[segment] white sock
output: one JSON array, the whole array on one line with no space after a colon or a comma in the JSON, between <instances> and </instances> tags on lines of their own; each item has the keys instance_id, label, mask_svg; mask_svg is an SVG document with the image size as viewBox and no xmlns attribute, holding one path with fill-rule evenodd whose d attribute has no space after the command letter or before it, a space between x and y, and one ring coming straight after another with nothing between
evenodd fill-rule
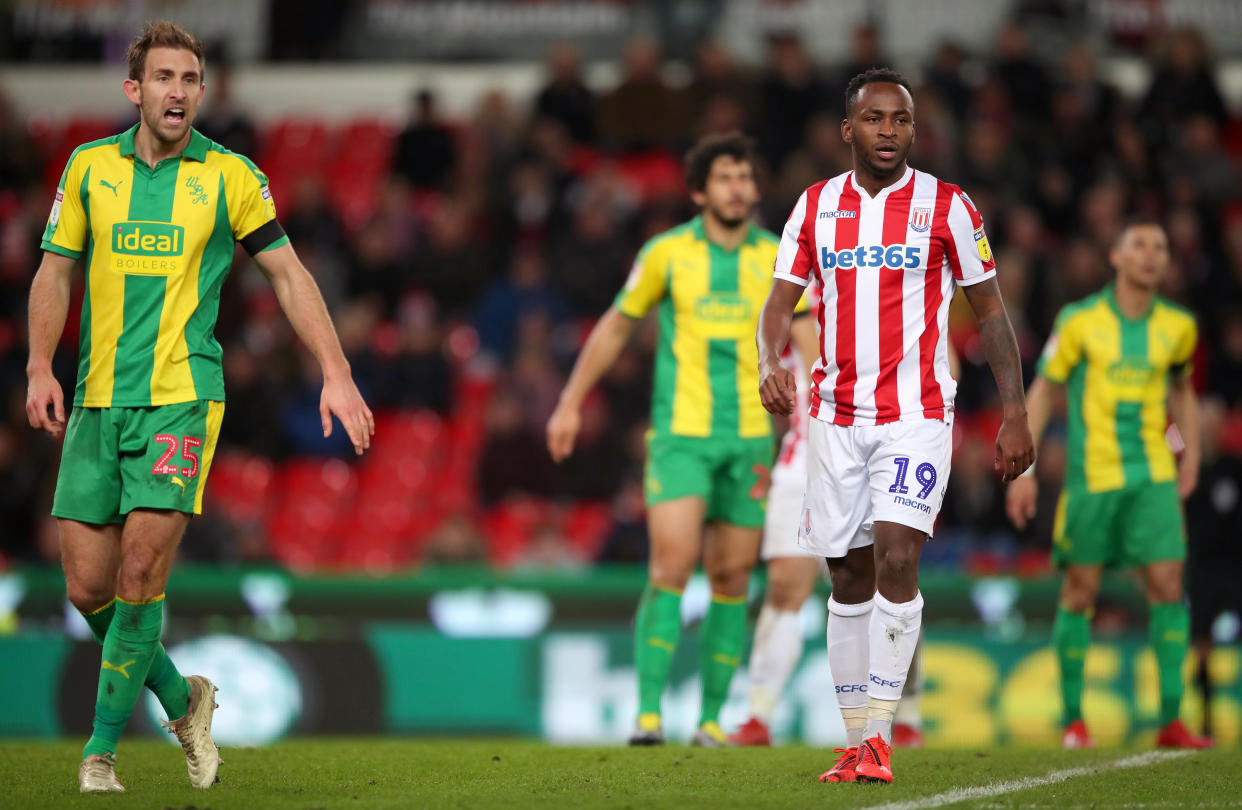
<instances>
[{"instance_id":1,"label":"white sock","mask_svg":"<svg viewBox=\"0 0 1242 810\"><path fill-rule=\"evenodd\" d=\"M800 617L798 611L783 611L765 603L761 609L756 627L749 666L751 688L750 695L751 715L768 725L773 712L793 671L801 657L803 649L803 641Z\"/></svg>"},{"instance_id":2,"label":"white sock","mask_svg":"<svg viewBox=\"0 0 1242 810\"><path fill-rule=\"evenodd\" d=\"M913 656L900 702L894 717L895 724L908 726L917 730L921 728L921 699L923 692L923 674L922 661L924 646L921 631Z\"/></svg>"},{"instance_id":3,"label":"white sock","mask_svg":"<svg viewBox=\"0 0 1242 810\"><path fill-rule=\"evenodd\" d=\"M879 702L870 704L864 740L878 734L887 742L891 742L892 719L906 680L919 636L923 603L921 592L910 602L892 603L877 592L873 598L875 608L872 612L869 629L868 697Z\"/></svg>"},{"instance_id":4,"label":"white sock","mask_svg":"<svg viewBox=\"0 0 1242 810\"><path fill-rule=\"evenodd\" d=\"M828 601L827 642L829 663L835 685L836 695L845 723L848 747L856 747L862 742L865 723L868 685L867 681L869 657L869 630L873 601L850 605L842 604L830 597Z\"/></svg>"}]
</instances>

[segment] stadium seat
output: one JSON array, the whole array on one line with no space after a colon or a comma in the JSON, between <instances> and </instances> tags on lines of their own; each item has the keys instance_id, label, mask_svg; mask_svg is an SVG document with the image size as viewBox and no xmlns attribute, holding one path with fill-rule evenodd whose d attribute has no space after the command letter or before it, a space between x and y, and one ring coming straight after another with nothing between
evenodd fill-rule
<instances>
[{"instance_id":1,"label":"stadium seat","mask_svg":"<svg viewBox=\"0 0 1242 810\"><path fill-rule=\"evenodd\" d=\"M586 558L593 558L613 525L610 504L602 501L583 501L569 505L564 511L560 524L561 530L574 548Z\"/></svg>"},{"instance_id":2,"label":"stadium seat","mask_svg":"<svg viewBox=\"0 0 1242 810\"><path fill-rule=\"evenodd\" d=\"M482 523L487 542L489 559L498 564L510 564L516 561L533 536L535 529L549 518L550 506L546 501L532 498L521 497L507 500L490 510L484 517Z\"/></svg>"},{"instance_id":3,"label":"stadium seat","mask_svg":"<svg viewBox=\"0 0 1242 810\"><path fill-rule=\"evenodd\" d=\"M272 486L275 475L274 466L270 460L258 455L236 451L218 454L213 461L208 480L207 495L214 507L220 509L222 513L236 523L246 523L263 521L272 507Z\"/></svg>"}]
</instances>

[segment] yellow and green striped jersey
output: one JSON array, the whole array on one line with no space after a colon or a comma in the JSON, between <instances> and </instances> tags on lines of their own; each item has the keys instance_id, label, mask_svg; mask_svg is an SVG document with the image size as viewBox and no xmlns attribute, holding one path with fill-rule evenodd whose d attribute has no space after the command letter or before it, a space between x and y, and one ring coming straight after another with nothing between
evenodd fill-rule
<instances>
[{"instance_id":1,"label":"yellow and green striped jersey","mask_svg":"<svg viewBox=\"0 0 1242 810\"><path fill-rule=\"evenodd\" d=\"M758 318L773 283L772 270L779 241L774 234L752 225L739 248L730 252L707 240L701 217L652 238L641 250L625 286L613 304L625 316L638 319L658 305L659 335L655 368L651 423L654 431L682 436L719 438L760 437L771 435L771 421L759 398L758 358L755 340Z\"/></svg>"},{"instance_id":2,"label":"yellow and green striped jersey","mask_svg":"<svg viewBox=\"0 0 1242 810\"><path fill-rule=\"evenodd\" d=\"M1185 310L1157 296L1145 317L1129 320L1118 307L1112 284L1103 290L1062 309L1039 363L1038 372L1051 382L1068 385L1067 488L1095 492L1110 491L1137 484L1175 480L1178 471L1166 439L1169 374L1189 375L1197 338L1195 318Z\"/></svg>"},{"instance_id":3,"label":"yellow and green striped jersey","mask_svg":"<svg viewBox=\"0 0 1242 810\"><path fill-rule=\"evenodd\" d=\"M86 292L82 308L79 369L74 405L90 407L145 407L199 400L224 401L221 348L214 336L221 288L232 262L236 240L252 254L288 243L276 216L266 177L246 158L226 150L194 130L183 153L151 167L133 154L137 125L126 132L80 146L72 154L62 176L42 242L42 249L75 259L85 256Z\"/></svg>"}]
</instances>

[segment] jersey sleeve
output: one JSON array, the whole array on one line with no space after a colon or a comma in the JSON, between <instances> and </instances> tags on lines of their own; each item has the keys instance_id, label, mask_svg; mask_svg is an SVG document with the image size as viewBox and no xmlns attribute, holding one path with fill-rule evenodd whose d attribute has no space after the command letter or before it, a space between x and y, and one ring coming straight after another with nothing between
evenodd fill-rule
<instances>
[{"instance_id":1,"label":"jersey sleeve","mask_svg":"<svg viewBox=\"0 0 1242 810\"><path fill-rule=\"evenodd\" d=\"M985 232L981 215L967 196L955 187L947 216L948 242L945 248L955 280L961 286L969 286L995 277L995 264Z\"/></svg>"},{"instance_id":2,"label":"jersey sleeve","mask_svg":"<svg viewBox=\"0 0 1242 810\"><path fill-rule=\"evenodd\" d=\"M85 249L89 235L87 218L81 192L84 175L88 171L76 151L66 165L56 192L41 243L42 250L56 253L74 259L79 258Z\"/></svg>"},{"instance_id":3,"label":"jersey sleeve","mask_svg":"<svg viewBox=\"0 0 1242 810\"><path fill-rule=\"evenodd\" d=\"M784 227L778 247L774 265L774 278L788 281L805 287L809 282L812 270L811 263L814 259L814 249L812 228L807 225L809 201L809 191L804 191L795 205ZM804 310L806 304L800 305Z\"/></svg>"},{"instance_id":4,"label":"jersey sleeve","mask_svg":"<svg viewBox=\"0 0 1242 810\"><path fill-rule=\"evenodd\" d=\"M289 240L276 218L276 211L266 176L251 162L239 155L226 176L226 190L230 223L234 237L250 255L287 244Z\"/></svg>"},{"instance_id":5,"label":"jersey sleeve","mask_svg":"<svg viewBox=\"0 0 1242 810\"><path fill-rule=\"evenodd\" d=\"M1069 316L1063 309L1058 317L1037 365L1037 372L1050 381L1059 384L1065 384L1082 359L1082 342L1077 320Z\"/></svg>"},{"instance_id":6,"label":"jersey sleeve","mask_svg":"<svg viewBox=\"0 0 1242 810\"><path fill-rule=\"evenodd\" d=\"M659 241L650 241L641 249L632 267L625 285L615 298L614 305L622 314L635 319L642 319L652 307L664 297L668 284L668 263L667 252Z\"/></svg>"},{"instance_id":7,"label":"jersey sleeve","mask_svg":"<svg viewBox=\"0 0 1242 810\"><path fill-rule=\"evenodd\" d=\"M1188 318L1187 326L1183 331L1182 338L1179 342L1170 369L1171 373L1182 378L1189 377L1193 371L1193 360L1197 346L1197 325L1193 318Z\"/></svg>"}]
</instances>

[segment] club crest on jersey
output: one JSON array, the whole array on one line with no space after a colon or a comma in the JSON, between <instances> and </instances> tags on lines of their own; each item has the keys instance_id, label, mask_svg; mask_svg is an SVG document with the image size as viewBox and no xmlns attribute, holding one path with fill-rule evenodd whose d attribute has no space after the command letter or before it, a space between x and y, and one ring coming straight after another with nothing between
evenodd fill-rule
<instances>
[{"instance_id":1,"label":"club crest on jersey","mask_svg":"<svg viewBox=\"0 0 1242 810\"><path fill-rule=\"evenodd\" d=\"M926 207L917 207L912 209L909 225L910 230L919 233L927 232L930 229L932 220L932 208Z\"/></svg>"}]
</instances>

